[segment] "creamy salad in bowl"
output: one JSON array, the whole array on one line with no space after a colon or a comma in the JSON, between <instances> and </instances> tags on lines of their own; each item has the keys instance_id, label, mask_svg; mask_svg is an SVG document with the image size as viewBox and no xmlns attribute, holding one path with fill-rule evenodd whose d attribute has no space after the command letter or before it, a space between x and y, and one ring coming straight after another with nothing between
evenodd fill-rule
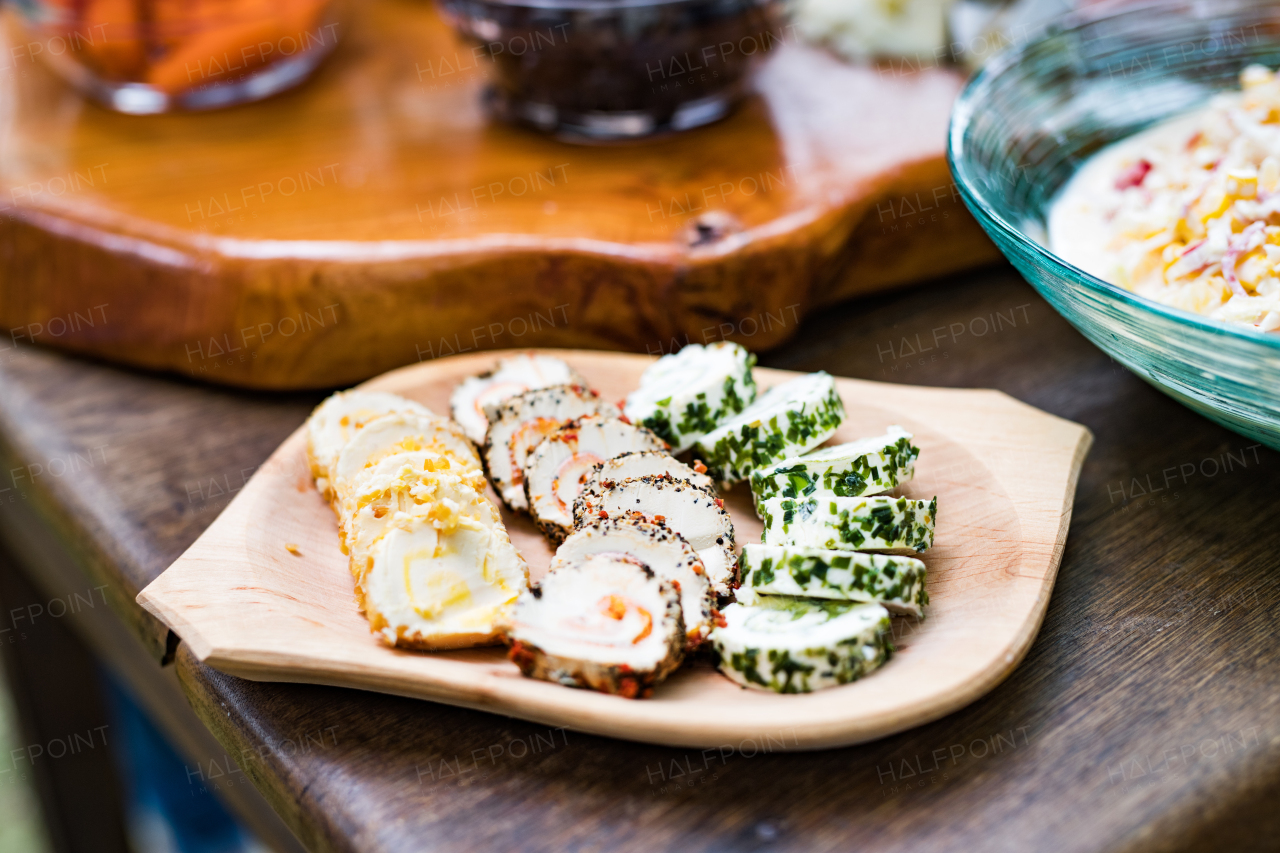
<instances>
[{"instance_id":1,"label":"creamy salad in bowl","mask_svg":"<svg viewBox=\"0 0 1280 853\"><path fill-rule=\"evenodd\" d=\"M1059 194L1049 213L1050 249L1080 269L1153 300L1207 316L1269 332L1280 332L1280 79L1272 70L1254 65L1241 72L1242 91L1218 94L1205 109L1166 121L1112 145L1090 158Z\"/></svg>"}]
</instances>

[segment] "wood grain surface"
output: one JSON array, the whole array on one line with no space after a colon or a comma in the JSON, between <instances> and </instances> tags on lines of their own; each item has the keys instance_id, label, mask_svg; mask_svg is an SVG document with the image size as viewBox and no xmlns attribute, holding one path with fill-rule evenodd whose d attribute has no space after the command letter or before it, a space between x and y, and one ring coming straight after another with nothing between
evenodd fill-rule
<instances>
[{"instance_id":1,"label":"wood grain surface","mask_svg":"<svg viewBox=\"0 0 1280 853\"><path fill-rule=\"evenodd\" d=\"M1086 430L994 392L921 388L836 378L848 415L831 443L881 434L892 424L908 429L921 452L914 479L901 494L940 503L935 543L926 554L930 603L926 620L894 620L895 655L874 678L797 697L741 689L700 657L663 683L649 701L635 701L523 678L502 647L417 655L379 643L355 605L348 561L339 549L333 511L310 485L305 429L300 429L278 448L201 538L137 598L181 637L201 660L223 672L248 678L353 687L440 701L597 734L674 746L711 747L748 738L761 739L780 751L846 745L880 737L944 716L992 689L1022 660L1044 616L1063 548L1079 469L1091 440ZM361 386L400 394L444 413L459 381L492 368L495 356L478 353L402 368ZM620 400L636 388L652 357L569 350L544 350L570 363L605 400ZM503 509L503 519L535 582L543 577L555 551L529 519ZM723 493L739 545L759 541L762 528L745 483ZM757 368L756 380L764 390L803 374Z\"/></svg>"},{"instance_id":2,"label":"wood grain surface","mask_svg":"<svg viewBox=\"0 0 1280 853\"><path fill-rule=\"evenodd\" d=\"M207 114L142 117L116 115L85 101L31 59L26 39L9 24L0 49L0 104L0 322L30 340L214 382L261 388L335 387L402 365L456 351L546 345L653 351L672 340L717 333L767 348L795 331L795 317L850 295L892 287L992 260L996 251L962 207L942 156L948 115L963 78L946 68L904 73L848 66L788 38L763 67L750 100L724 122L674 137L619 147L571 145L488 121L479 106L488 71L421 0L373 0L340 27L343 42L307 86L262 103Z\"/></svg>"},{"instance_id":3,"label":"wood grain surface","mask_svg":"<svg viewBox=\"0 0 1280 853\"><path fill-rule=\"evenodd\" d=\"M312 850L371 851L649 850L1118 851L1266 850L1279 835L1280 757L1280 653L1276 649L1280 532L1269 520L1280 457L1208 422L1137 380L1082 339L1007 267L828 310L802 325L791 344L765 357L768 366L922 385L990 387L1091 428L1097 440L1082 470L1068 542L1043 626L1022 665L986 697L934 723L862 746L786 755L738 741L708 753L603 739L449 706L344 689L244 681L203 666L180 644L175 665L193 706L232 756L249 755L243 771ZM140 635L164 633L131 599L196 539L244 480L303 420L320 395L235 394L21 347L0 352L0 504L22 503L44 520L28 530L70 551L89 574L106 579L112 608ZM103 447L94 466L52 476L53 460ZM1017 322L983 330L998 314Z\"/></svg>"}]
</instances>

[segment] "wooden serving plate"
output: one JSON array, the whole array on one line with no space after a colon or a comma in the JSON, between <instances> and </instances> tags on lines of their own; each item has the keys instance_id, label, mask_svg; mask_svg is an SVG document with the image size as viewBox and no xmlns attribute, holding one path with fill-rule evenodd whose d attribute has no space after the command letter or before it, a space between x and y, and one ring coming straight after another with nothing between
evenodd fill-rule
<instances>
[{"instance_id":1,"label":"wooden serving plate","mask_svg":"<svg viewBox=\"0 0 1280 853\"><path fill-rule=\"evenodd\" d=\"M353 6L336 51L305 86L264 102L210 113L142 117L117 115L87 101L33 59L11 20L0 31L0 164L0 325L22 339L215 382L261 388L339 387L412 362L472 350L554 345L655 352L728 337L759 351L779 344L815 306L996 260L1000 256L962 206L943 157L949 111L964 78L953 70L853 67L788 36L755 77L755 94L728 120L676 136L622 146L577 146L489 121L480 105L489 70L423 0L370 0Z\"/></svg>"},{"instance_id":2,"label":"wooden serving plate","mask_svg":"<svg viewBox=\"0 0 1280 853\"><path fill-rule=\"evenodd\" d=\"M437 653L400 652L380 644L357 609L346 559L340 552L334 515L312 487L305 457L304 427L287 439L191 548L138 596L138 602L172 628L203 662L247 679L327 684L419 697L609 736L671 745L712 747L755 740L777 749L810 749L862 742L928 722L972 702L1002 681L1025 655L1042 621L1063 550L1079 468L1093 438L1085 428L1034 409L996 391L920 388L838 378L849 418L832 441L880 433L893 423L912 431L921 450L916 477L904 494L939 499L936 545L925 554L931 602L924 622L894 618L896 653L882 670L856 683L801 696L742 690L701 659L687 664L648 700L630 700L523 678L500 647ZM444 413L455 382L491 366L495 356L477 353L397 370L362 387L399 393ZM574 366L607 399L622 399L651 360L642 356L551 350ZM512 539L528 561L535 580L545 572L553 551L528 519L503 513ZM743 485L725 495L739 545L759 540L761 529ZM765 388L795 375L787 371L757 369L757 381Z\"/></svg>"}]
</instances>

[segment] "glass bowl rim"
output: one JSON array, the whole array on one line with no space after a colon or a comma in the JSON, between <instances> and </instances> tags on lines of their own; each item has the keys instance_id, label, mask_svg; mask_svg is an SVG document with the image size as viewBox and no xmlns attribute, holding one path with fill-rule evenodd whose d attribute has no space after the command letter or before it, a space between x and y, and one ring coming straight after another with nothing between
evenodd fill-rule
<instances>
[{"instance_id":1,"label":"glass bowl rim","mask_svg":"<svg viewBox=\"0 0 1280 853\"><path fill-rule=\"evenodd\" d=\"M1072 12L1048 24L1042 32L1021 44L1009 47L992 58L964 86L953 107L949 125L946 158L962 196L968 204L1012 241L1037 256L1041 265L1060 268L1078 285L1083 285L1102 296L1117 298L1125 304L1173 322L1190 325L1208 333L1233 337L1280 351L1280 332L1266 332L1211 318L1146 298L1092 275L1061 258L1000 215L973 184L964 162L966 133L978 105L977 99L993 80L1025 60L1029 52L1052 40L1091 25L1156 9L1170 13L1170 4L1161 0L1147 0L1149 2L1116 4L1105 3Z\"/></svg>"}]
</instances>

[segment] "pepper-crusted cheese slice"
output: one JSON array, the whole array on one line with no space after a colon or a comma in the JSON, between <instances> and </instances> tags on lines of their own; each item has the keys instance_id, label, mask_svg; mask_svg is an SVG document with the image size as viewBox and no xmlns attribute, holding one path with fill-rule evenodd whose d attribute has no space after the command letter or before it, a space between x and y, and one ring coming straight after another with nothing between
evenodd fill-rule
<instances>
[{"instance_id":1,"label":"pepper-crusted cheese slice","mask_svg":"<svg viewBox=\"0 0 1280 853\"><path fill-rule=\"evenodd\" d=\"M734 532L732 521L721 500L686 481L672 479L666 476L646 476L618 483L603 492L596 507L595 518L612 518L638 513L665 524L680 533L695 550L702 561L713 591L720 595L729 595L736 580L736 564ZM582 523L591 523L588 516Z\"/></svg>"},{"instance_id":2,"label":"pepper-crusted cheese slice","mask_svg":"<svg viewBox=\"0 0 1280 853\"><path fill-rule=\"evenodd\" d=\"M871 673L886 661L893 649L889 639L890 619L888 611L879 605L783 596L766 596L753 605L731 604L722 612L724 623L712 631L711 642L718 656L720 672L744 687L787 693L802 693L848 683Z\"/></svg>"},{"instance_id":3,"label":"pepper-crusted cheese slice","mask_svg":"<svg viewBox=\"0 0 1280 853\"><path fill-rule=\"evenodd\" d=\"M922 617L929 597L925 590L926 568L922 561L908 557L790 546L747 544L743 549L739 562L741 586L736 593L737 601L746 604L754 603L758 594L803 596L807 597L877 603L896 613Z\"/></svg>"},{"instance_id":4,"label":"pepper-crusted cheese slice","mask_svg":"<svg viewBox=\"0 0 1280 853\"><path fill-rule=\"evenodd\" d=\"M531 353L523 354L499 360L493 370L467 378L458 384L451 396L451 415L472 441L480 444L484 442L489 422L487 412L511 397L532 389L567 384L585 385L585 380L565 362L552 356Z\"/></svg>"},{"instance_id":5,"label":"pepper-crusted cheese slice","mask_svg":"<svg viewBox=\"0 0 1280 853\"><path fill-rule=\"evenodd\" d=\"M773 545L790 545L837 550L882 551L909 553L923 552L932 546L936 520L937 498L927 501L887 496L872 496L863 498L818 497L805 499L775 498L764 501L762 507L764 525L763 542Z\"/></svg>"},{"instance_id":6,"label":"pepper-crusted cheese slice","mask_svg":"<svg viewBox=\"0 0 1280 853\"><path fill-rule=\"evenodd\" d=\"M757 392L752 372L756 357L737 343L719 342L704 346L692 343L676 353L663 356L646 369L640 380L639 388L627 397L624 410L628 418L649 428L671 445L674 453L684 452L703 436L754 401Z\"/></svg>"},{"instance_id":7,"label":"pepper-crusted cheese slice","mask_svg":"<svg viewBox=\"0 0 1280 853\"><path fill-rule=\"evenodd\" d=\"M592 554L630 554L649 566L659 578L669 582L679 593L689 649L699 646L709 633L712 625L712 602L711 589L702 560L684 537L665 524L640 515L626 515L613 518L597 519L571 534L558 549L550 567L551 571L575 563Z\"/></svg>"},{"instance_id":8,"label":"pepper-crusted cheese slice","mask_svg":"<svg viewBox=\"0 0 1280 853\"><path fill-rule=\"evenodd\" d=\"M666 444L649 430L621 419L602 416L586 416L570 422L549 434L527 458L524 470L524 488L530 512L538 526L553 543L562 541L573 528L573 507L585 481L602 461L631 451L665 451Z\"/></svg>"},{"instance_id":9,"label":"pepper-crusted cheese slice","mask_svg":"<svg viewBox=\"0 0 1280 853\"><path fill-rule=\"evenodd\" d=\"M803 453L819 445L833 434L845 418L845 411L831 375L821 371L791 380L768 390L744 410L701 438L694 446L694 454L705 461L713 476L724 482L736 482L749 476L754 470Z\"/></svg>"},{"instance_id":10,"label":"pepper-crusted cheese slice","mask_svg":"<svg viewBox=\"0 0 1280 853\"><path fill-rule=\"evenodd\" d=\"M912 434L892 425L884 435L823 448L802 456L792 457L753 471L749 480L758 515L763 501L775 497L805 498L816 494L846 497L858 497L888 492L909 481L913 476L919 449L911 443Z\"/></svg>"},{"instance_id":11,"label":"pepper-crusted cheese slice","mask_svg":"<svg viewBox=\"0 0 1280 853\"><path fill-rule=\"evenodd\" d=\"M524 488L524 467L528 456L546 436L571 420L588 415L617 413L617 409L605 403L592 391L582 386L561 385L527 391L514 396L488 411L490 422L483 451L486 469L497 493L507 507L515 511L528 510L528 503Z\"/></svg>"},{"instance_id":12,"label":"pepper-crusted cheese slice","mask_svg":"<svg viewBox=\"0 0 1280 853\"><path fill-rule=\"evenodd\" d=\"M677 591L636 558L625 554L591 554L572 564L558 567L518 599L505 618L504 628L512 658L525 676L635 698L647 696L684 659L685 633Z\"/></svg>"}]
</instances>

